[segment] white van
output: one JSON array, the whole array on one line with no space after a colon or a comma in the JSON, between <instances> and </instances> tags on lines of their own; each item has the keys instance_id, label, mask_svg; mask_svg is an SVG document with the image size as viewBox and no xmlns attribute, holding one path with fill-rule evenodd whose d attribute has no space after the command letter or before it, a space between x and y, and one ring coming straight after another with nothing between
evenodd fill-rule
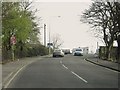
<instances>
[{"instance_id":1,"label":"white van","mask_svg":"<svg viewBox=\"0 0 120 90\"><path fill-rule=\"evenodd\" d=\"M73 51L73 55L76 56L83 56L83 50L81 48L77 48Z\"/></svg>"}]
</instances>

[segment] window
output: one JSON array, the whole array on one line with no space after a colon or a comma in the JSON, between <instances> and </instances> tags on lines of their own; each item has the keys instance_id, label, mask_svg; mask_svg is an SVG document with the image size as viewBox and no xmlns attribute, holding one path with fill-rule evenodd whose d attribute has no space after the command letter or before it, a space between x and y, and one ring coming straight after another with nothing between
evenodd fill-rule
<instances>
[{"instance_id":1,"label":"window","mask_svg":"<svg viewBox=\"0 0 120 90\"><path fill-rule=\"evenodd\" d=\"M76 51L83 51L80 49L76 49Z\"/></svg>"}]
</instances>

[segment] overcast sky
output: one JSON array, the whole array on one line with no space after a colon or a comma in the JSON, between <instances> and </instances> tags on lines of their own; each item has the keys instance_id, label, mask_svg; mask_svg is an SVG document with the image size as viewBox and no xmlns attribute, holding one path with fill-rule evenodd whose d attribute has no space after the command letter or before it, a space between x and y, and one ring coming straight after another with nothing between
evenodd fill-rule
<instances>
[{"instance_id":1,"label":"overcast sky","mask_svg":"<svg viewBox=\"0 0 120 90\"><path fill-rule=\"evenodd\" d=\"M32 4L34 7L34 8L38 9L38 12L36 13L37 17L42 17L41 25L43 25L45 23L47 26L47 43L49 40L48 41L49 35L49 31L50 29L50 33L51 37L56 34L59 34L61 36L61 40L65 41L64 42L62 47L65 48L72 48L70 49L77 47L88 47L95 52L95 50L97 47L97 42L99 42L99 45L102 45L101 41L95 38L91 31L89 30L91 30L90 26L81 22L80 21L81 15L84 11L85 9L89 8L90 3L91 5L91 0L85 1L80 0L83 2L35 2ZM41 29L41 43L43 43L43 29ZM61 17L58 17L59 16Z\"/></svg>"}]
</instances>

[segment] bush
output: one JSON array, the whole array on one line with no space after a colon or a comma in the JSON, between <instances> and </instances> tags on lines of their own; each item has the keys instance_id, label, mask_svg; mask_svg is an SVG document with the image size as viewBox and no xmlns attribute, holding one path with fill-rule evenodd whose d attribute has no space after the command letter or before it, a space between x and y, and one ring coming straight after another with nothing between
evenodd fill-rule
<instances>
[{"instance_id":1,"label":"bush","mask_svg":"<svg viewBox=\"0 0 120 90\"><path fill-rule=\"evenodd\" d=\"M26 57L39 56L48 55L48 48L40 44L28 44L30 45L26 45L22 46L22 50L21 47L17 46L19 47L16 46L15 51L15 58L21 58ZM2 49L2 60L7 61L7 60L11 60L12 58L12 54L11 50L7 51L8 50L3 50L3 47Z\"/></svg>"},{"instance_id":2,"label":"bush","mask_svg":"<svg viewBox=\"0 0 120 90\"><path fill-rule=\"evenodd\" d=\"M35 45L30 45L28 49L28 50L27 54L28 52L27 56L36 56L41 55L41 56L49 54L48 53L48 48L42 45L37 45L39 44Z\"/></svg>"}]
</instances>

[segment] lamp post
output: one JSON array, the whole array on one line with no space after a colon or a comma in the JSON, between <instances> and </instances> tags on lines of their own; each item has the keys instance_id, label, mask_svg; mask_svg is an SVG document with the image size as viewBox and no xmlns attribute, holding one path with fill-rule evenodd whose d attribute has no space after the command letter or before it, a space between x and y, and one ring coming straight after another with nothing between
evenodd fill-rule
<instances>
[{"instance_id":1,"label":"lamp post","mask_svg":"<svg viewBox=\"0 0 120 90\"><path fill-rule=\"evenodd\" d=\"M44 46L46 46L46 24L44 24Z\"/></svg>"},{"instance_id":2,"label":"lamp post","mask_svg":"<svg viewBox=\"0 0 120 90\"><path fill-rule=\"evenodd\" d=\"M49 50L49 55L51 52L50 48L52 44L51 41L51 36L50 38L51 34L51 24L50 26L51 22L51 18L57 17L58 18L62 17L60 16L53 16L49 18L49 46L48 44Z\"/></svg>"},{"instance_id":3,"label":"lamp post","mask_svg":"<svg viewBox=\"0 0 120 90\"><path fill-rule=\"evenodd\" d=\"M97 41L97 51L99 49L99 45Z\"/></svg>"}]
</instances>

